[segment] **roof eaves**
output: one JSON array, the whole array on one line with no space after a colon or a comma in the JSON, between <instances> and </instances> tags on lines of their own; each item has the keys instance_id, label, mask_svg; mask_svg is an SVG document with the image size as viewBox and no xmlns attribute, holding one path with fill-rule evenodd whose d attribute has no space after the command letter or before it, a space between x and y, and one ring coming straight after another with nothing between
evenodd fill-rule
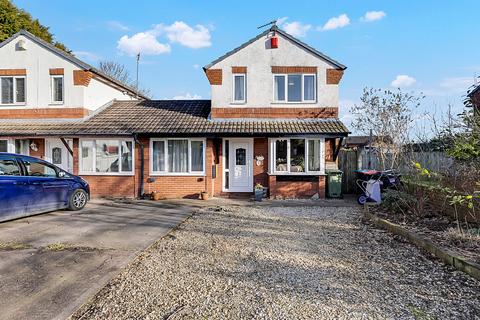
<instances>
[{"instance_id":1,"label":"roof eaves","mask_svg":"<svg viewBox=\"0 0 480 320\"><path fill-rule=\"evenodd\" d=\"M28 38L39 45L45 47L46 49L51 51L85 70L90 71L121 87L127 90L133 95L137 95L145 100L149 98L140 93L137 94L135 89L107 75L103 72L94 67L90 64L86 63L72 55L58 48L46 41L42 39L23 29L22 29L7 39L0 43L0 48L4 46L9 43L20 35L22 35Z\"/></svg>"},{"instance_id":2,"label":"roof eaves","mask_svg":"<svg viewBox=\"0 0 480 320\"><path fill-rule=\"evenodd\" d=\"M335 66L339 69L344 70L348 68L344 65L326 55L303 42L292 36L286 32L274 25L272 28L266 30L260 34L244 43L238 47L228 52L205 66L203 68L204 71L210 68L221 61L232 55L271 32L277 32L291 41L318 57L327 61Z\"/></svg>"}]
</instances>

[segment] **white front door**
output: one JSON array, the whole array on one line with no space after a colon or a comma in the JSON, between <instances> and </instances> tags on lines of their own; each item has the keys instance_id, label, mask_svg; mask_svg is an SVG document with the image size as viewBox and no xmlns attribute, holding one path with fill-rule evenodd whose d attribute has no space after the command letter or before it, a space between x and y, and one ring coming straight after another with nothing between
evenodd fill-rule
<instances>
[{"instance_id":1,"label":"white front door","mask_svg":"<svg viewBox=\"0 0 480 320\"><path fill-rule=\"evenodd\" d=\"M253 192L253 139L229 139L229 162L230 160L229 169L230 181L229 192Z\"/></svg>"},{"instance_id":2,"label":"white front door","mask_svg":"<svg viewBox=\"0 0 480 320\"><path fill-rule=\"evenodd\" d=\"M46 160L68 172L72 173L73 159L68 150L61 140L58 138L46 139ZM72 143L70 139L65 139L69 145L72 149Z\"/></svg>"}]
</instances>

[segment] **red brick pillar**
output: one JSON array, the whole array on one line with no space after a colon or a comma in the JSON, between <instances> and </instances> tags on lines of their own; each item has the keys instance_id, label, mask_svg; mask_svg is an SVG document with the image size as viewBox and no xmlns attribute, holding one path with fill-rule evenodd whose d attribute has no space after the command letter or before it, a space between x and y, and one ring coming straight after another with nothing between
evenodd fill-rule
<instances>
[{"instance_id":1,"label":"red brick pillar","mask_svg":"<svg viewBox=\"0 0 480 320\"><path fill-rule=\"evenodd\" d=\"M269 195L270 199L274 199L276 195L276 176L274 175L269 175L268 182L269 180Z\"/></svg>"},{"instance_id":2,"label":"red brick pillar","mask_svg":"<svg viewBox=\"0 0 480 320\"><path fill-rule=\"evenodd\" d=\"M74 138L73 141L73 173L74 175L78 175L79 173L79 140L78 138Z\"/></svg>"},{"instance_id":3,"label":"red brick pillar","mask_svg":"<svg viewBox=\"0 0 480 320\"><path fill-rule=\"evenodd\" d=\"M326 177L325 175L321 175L320 177L319 175L318 186L318 192L319 198L325 198L326 196Z\"/></svg>"}]
</instances>

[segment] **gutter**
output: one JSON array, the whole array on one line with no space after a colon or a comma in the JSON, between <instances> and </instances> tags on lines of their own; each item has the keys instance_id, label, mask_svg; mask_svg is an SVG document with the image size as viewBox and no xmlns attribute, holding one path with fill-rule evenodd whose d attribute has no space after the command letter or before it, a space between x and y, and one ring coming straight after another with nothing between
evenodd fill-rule
<instances>
[{"instance_id":1,"label":"gutter","mask_svg":"<svg viewBox=\"0 0 480 320\"><path fill-rule=\"evenodd\" d=\"M139 193L138 198L142 198L144 194L144 176L145 162L144 151L145 147L143 143L138 140L138 135L134 132L133 136L135 143L137 143L140 147L140 181L138 193Z\"/></svg>"}]
</instances>

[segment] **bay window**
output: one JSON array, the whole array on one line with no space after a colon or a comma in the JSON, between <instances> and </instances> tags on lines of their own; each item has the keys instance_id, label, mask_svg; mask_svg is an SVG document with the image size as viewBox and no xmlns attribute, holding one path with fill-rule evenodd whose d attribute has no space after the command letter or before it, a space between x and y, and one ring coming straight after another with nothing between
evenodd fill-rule
<instances>
[{"instance_id":1,"label":"bay window","mask_svg":"<svg viewBox=\"0 0 480 320\"><path fill-rule=\"evenodd\" d=\"M133 166L134 144L132 140L116 139L86 139L80 141L80 174L97 174L104 175L115 174L133 174Z\"/></svg>"},{"instance_id":2,"label":"bay window","mask_svg":"<svg viewBox=\"0 0 480 320\"><path fill-rule=\"evenodd\" d=\"M25 77L0 77L0 86L1 104L25 104Z\"/></svg>"},{"instance_id":3,"label":"bay window","mask_svg":"<svg viewBox=\"0 0 480 320\"><path fill-rule=\"evenodd\" d=\"M313 74L274 74L274 101L277 102L295 103L306 102L315 102L316 98L316 76Z\"/></svg>"},{"instance_id":4,"label":"bay window","mask_svg":"<svg viewBox=\"0 0 480 320\"><path fill-rule=\"evenodd\" d=\"M150 170L152 174L165 175L181 175L198 174L203 175L205 171L205 139L151 139L150 148Z\"/></svg>"},{"instance_id":5,"label":"bay window","mask_svg":"<svg viewBox=\"0 0 480 320\"><path fill-rule=\"evenodd\" d=\"M272 173L283 174L295 174L324 173L324 138L279 138L270 140L271 159L270 160Z\"/></svg>"}]
</instances>

